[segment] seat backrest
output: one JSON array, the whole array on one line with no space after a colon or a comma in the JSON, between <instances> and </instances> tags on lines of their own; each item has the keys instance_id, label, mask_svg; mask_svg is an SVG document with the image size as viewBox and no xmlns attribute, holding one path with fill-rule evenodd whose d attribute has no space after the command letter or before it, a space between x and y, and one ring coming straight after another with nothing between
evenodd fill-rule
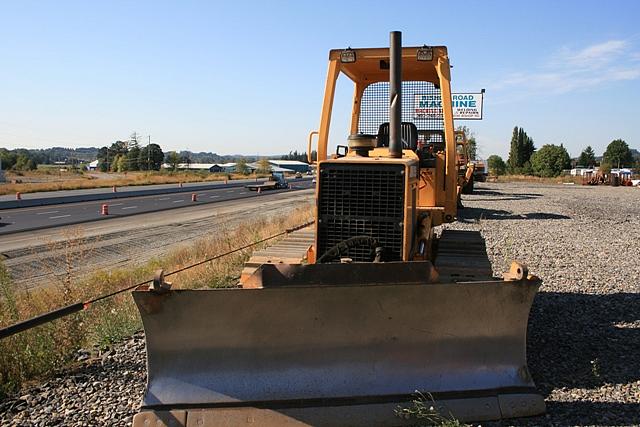
<instances>
[{"instance_id":1,"label":"seat backrest","mask_svg":"<svg viewBox=\"0 0 640 427\"><path fill-rule=\"evenodd\" d=\"M403 143L403 148L416 151L418 139L418 131L416 125L411 122L401 122L401 139ZM378 147L389 147L389 122L380 124L377 137Z\"/></svg>"}]
</instances>

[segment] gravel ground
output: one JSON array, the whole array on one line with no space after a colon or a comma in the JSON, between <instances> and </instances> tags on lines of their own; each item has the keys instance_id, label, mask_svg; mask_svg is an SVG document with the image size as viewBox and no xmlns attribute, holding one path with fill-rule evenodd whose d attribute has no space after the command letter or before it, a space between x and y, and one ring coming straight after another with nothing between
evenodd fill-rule
<instances>
[{"instance_id":1,"label":"gravel ground","mask_svg":"<svg viewBox=\"0 0 640 427\"><path fill-rule=\"evenodd\" d=\"M485 183L477 185L475 194L464 197L465 209L460 211L460 221L450 228L480 230L485 238L495 273L506 271L511 260L517 259L528 264L531 272L543 278L544 283L532 309L529 328L528 353L531 373L539 389L546 398L548 414L541 417L485 424L498 426L507 425L640 425L640 188L624 188ZM0 425L129 425L139 403L144 385L144 343L141 334L103 353L92 356L81 352L77 366L43 383L26 387L18 397L0 402Z\"/></svg>"}]
</instances>

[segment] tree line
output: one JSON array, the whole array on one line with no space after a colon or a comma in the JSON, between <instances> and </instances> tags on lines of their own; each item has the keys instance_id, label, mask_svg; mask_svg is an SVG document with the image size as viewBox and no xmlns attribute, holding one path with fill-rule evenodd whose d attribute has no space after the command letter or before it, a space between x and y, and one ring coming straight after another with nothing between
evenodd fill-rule
<instances>
[{"instance_id":1,"label":"tree line","mask_svg":"<svg viewBox=\"0 0 640 427\"><path fill-rule=\"evenodd\" d=\"M143 147L140 146L137 134L134 133L128 141L116 141L109 147L104 146L98 150L97 158L98 162L98 170L105 172L110 171L114 172L160 170L165 156L160 146L154 143L150 143Z\"/></svg>"},{"instance_id":2,"label":"tree line","mask_svg":"<svg viewBox=\"0 0 640 427\"><path fill-rule=\"evenodd\" d=\"M522 128L516 126L513 131L510 146L509 156L506 162L499 155L492 155L486 160L490 173L495 175L512 174L532 175L543 177L552 177L559 176L563 170L572 168L572 160L564 145L546 144L537 150L533 140ZM635 159L632 151L624 140L616 139L607 146L599 166L603 171L609 171L613 167L640 167L640 157ZM591 168L598 164L594 151L591 146L587 146L581 153L574 166Z\"/></svg>"}]
</instances>

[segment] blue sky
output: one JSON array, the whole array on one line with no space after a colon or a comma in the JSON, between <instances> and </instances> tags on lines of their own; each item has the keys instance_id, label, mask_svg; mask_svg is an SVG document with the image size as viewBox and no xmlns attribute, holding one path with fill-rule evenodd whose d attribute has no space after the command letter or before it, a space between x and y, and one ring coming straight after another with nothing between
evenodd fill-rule
<instances>
[{"instance_id":1,"label":"blue sky","mask_svg":"<svg viewBox=\"0 0 640 427\"><path fill-rule=\"evenodd\" d=\"M513 126L523 126L539 147L546 143L563 143L574 157L589 144L600 154L611 140L622 137L631 147L640 148L638 119L640 92L640 1L497 1L417 2L275 1L263 2L62 1L5 1L0 2L0 147L104 146L135 131L150 136L165 149L266 155L306 149L306 134L318 126L329 48L387 46L390 30L402 30L404 45L447 45L452 63L452 87L455 92L486 90L483 121L462 121L475 132L482 155L506 154ZM332 125L331 142L343 144L346 139L351 87L340 80Z\"/></svg>"}]
</instances>

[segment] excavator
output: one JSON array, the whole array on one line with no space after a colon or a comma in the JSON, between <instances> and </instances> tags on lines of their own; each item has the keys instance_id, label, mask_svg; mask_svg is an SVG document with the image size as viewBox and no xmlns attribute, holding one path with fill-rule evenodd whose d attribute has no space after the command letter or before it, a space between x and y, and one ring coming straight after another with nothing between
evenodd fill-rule
<instances>
[{"instance_id":1,"label":"excavator","mask_svg":"<svg viewBox=\"0 0 640 427\"><path fill-rule=\"evenodd\" d=\"M165 283L162 277L133 291L146 334L148 380L141 408L134 418L133 426L410 426L420 421L399 416L398 410L423 395L438 414L467 422L539 415L545 412L545 403L531 378L526 361L527 324L531 305L542 282L521 263L513 262L509 271L495 278L482 236L477 232L435 228L456 221L459 174L451 100L451 68L446 46L402 47L400 31L390 32L390 47L331 50L317 141L317 177L315 195L315 227L311 244L298 262L264 262L232 288L180 289ZM335 154L327 152L336 81L342 74L354 83L350 129L346 146L338 144Z\"/></svg>"}]
</instances>

